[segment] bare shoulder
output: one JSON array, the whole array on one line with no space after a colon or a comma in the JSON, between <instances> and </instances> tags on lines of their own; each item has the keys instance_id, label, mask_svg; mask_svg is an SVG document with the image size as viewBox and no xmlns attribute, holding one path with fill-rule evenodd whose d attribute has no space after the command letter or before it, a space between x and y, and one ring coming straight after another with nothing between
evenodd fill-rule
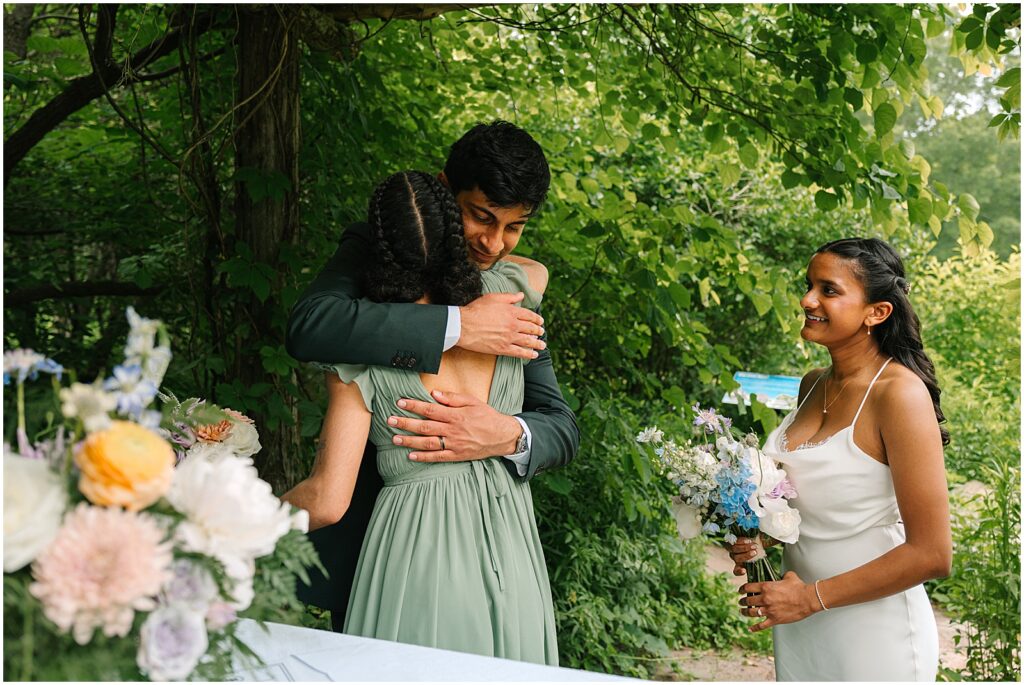
<instances>
[{"instance_id":1,"label":"bare shoulder","mask_svg":"<svg viewBox=\"0 0 1024 685\"><path fill-rule=\"evenodd\" d=\"M827 370L827 368L825 367L813 369L806 374L804 376L801 381L799 391L799 399L802 401L810 391L812 387Z\"/></svg>"},{"instance_id":2,"label":"bare shoulder","mask_svg":"<svg viewBox=\"0 0 1024 685\"><path fill-rule=\"evenodd\" d=\"M537 292L543 294L548 283L549 277L548 269L541 263L525 257L514 255L508 255L505 259L522 267L527 276L531 288Z\"/></svg>"},{"instance_id":3,"label":"bare shoulder","mask_svg":"<svg viewBox=\"0 0 1024 685\"><path fill-rule=\"evenodd\" d=\"M935 415L930 393L924 382L914 371L894 361L890 363L876 383L874 391L877 413L880 417L896 419L918 414Z\"/></svg>"}]
</instances>

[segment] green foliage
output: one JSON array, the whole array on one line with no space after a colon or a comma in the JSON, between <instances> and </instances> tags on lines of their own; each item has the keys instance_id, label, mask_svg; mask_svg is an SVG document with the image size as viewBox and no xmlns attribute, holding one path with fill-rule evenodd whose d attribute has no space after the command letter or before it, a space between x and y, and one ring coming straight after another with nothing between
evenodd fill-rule
<instances>
[{"instance_id":1,"label":"green foliage","mask_svg":"<svg viewBox=\"0 0 1024 685\"><path fill-rule=\"evenodd\" d=\"M133 297L58 298L5 308L5 346L32 346L94 378L118 356L112 341L123 339L125 303L168 323L177 353L166 382L180 396L198 395L241 411L266 413L266 431L297 427L304 443L280 446L291 474L305 475L325 405L321 377L289 360L281 348L287 311L334 250L344 224L364 217L372 185L399 168L441 169L448 145L473 124L498 118L513 120L535 135L551 161L553 182L548 201L530 225L518 251L546 263L552 275L544 311L556 369L583 428L582 452L572 466L536 479L535 497L557 608L564 664L645 676L669 646L729 643L743 634L733 595L721 580L704 577L700 552L675 540L665 490L632 445L634 431L696 401L717 405L737 369L801 374L827 357L798 338L802 274L813 248L840 235L880 235L909 255L925 254L940 231L946 257L958 249L977 258L908 264L929 350L935 353L954 442L947 453L950 467L979 478L985 456L1020 459L1011 429L1019 418L1019 353L1009 335L1019 329L1019 308L990 298L992 272L1008 279L1015 269L984 253L989 242L1005 257L1019 238L1019 142L995 142L987 120L940 118L952 95L932 85L940 75L932 60L947 47L969 76L997 69L995 83L981 83L1012 107L997 125L1002 136L1018 127L1019 74L1004 43L1020 41L1005 4L979 6L973 23L947 6L855 5L634 5L504 6L452 11L428 22L369 21L352 26L349 61L304 45L301 69L302 144L299 188L272 171L234 166L232 106L237 71L231 21L152 66L154 72L181 66L190 54L216 56L166 78L112 91L112 100L148 131L145 143L104 97L94 101L37 144L14 172L5 196L5 287L8 293L54 284L116 280L151 290ZM26 60L5 54L5 132L8 136L89 65L78 28L50 21L34 23ZM241 240L233 209L238 191L257 203L296 193L302 231L270 261L254 257L254 240ZM141 4L121 8L114 40L117 55L163 34L176 8ZM265 576L267 611L283 620L297 620L272 575ZM776 414L757 406L739 421L758 421L763 434ZM322 626L322 618L304 613L300 620Z\"/></svg>"},{"instance_id":2,"label":"green foliage","mask_svg":"<svg viewBox=\"0 0 1024 685\"><path fill-rule=\"evenodd\" d=\"M943 393L942 404L952 441L945 451L949 468L968 478L981 479L980 466L994 459L1001 463L1018 463L1020 458L1019 432L1020 410L1020 341L1016 331L1020 331L1020 253L1015 253L1004 263L989 251L974 259L954 258L944 261L928 258L917 268L912 297L921 320L926 348L936 365Z\"/></svg>"},{"instance_id":3,"label":"green foliage","mask_svg":"<svg viewBox=\"0 0 1024 685\"><path fill-rule=\"evenodd\" d=\"M956 525L954 566L955 571L941 586L946 605L959 623L955 640L966 649L967 663L961 678L974 681L1019 681L1020 677L1021 582L1020 569L1020 463L993 459L981 467L981 476L992 488L988 492L955 502L954 519Z\"/></svg>"}]
</instances>

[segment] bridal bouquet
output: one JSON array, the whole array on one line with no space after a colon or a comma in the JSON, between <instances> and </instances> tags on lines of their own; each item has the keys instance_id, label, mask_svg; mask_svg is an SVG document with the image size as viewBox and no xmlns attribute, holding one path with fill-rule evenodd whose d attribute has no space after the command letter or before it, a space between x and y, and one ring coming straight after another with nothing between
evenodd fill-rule
<instances>
[{"instance_id":1,"label":"bridal bouquet","mask_svg":"<svg viewBox=\"0 0 1024 685\"><path fill-rule=\"evenodd\" d=\"M695 404L692 408L694 436L683 441L665 440L663 432L654 427L648 427L638 434L636 440L650 449L664 473L679 489L672 501L680 537L690 540L702 534L720 537L731 545L739 536L756 538L759 532L781 542L792 543L798 540L800 513L787 502L797 494L784 471L759 449L759 441L754 434L739 435L734 432L729 418ZM776 580L779 576L763 554L748 566L748 577L753 581Z\"/></svg>"},{"instance_id":2,"label":"bridal bouquet","mask_svg":"<svg viewBox=\"0 0 1024 685\"><path fill-rule=\"evenodd\" d=\"M282 606L300 606L294 595L295 576L306 577L305 566L320 563L304 534L309 524L306 513L281 502L257 474L251 456L260 450L258 431L247 416L194 398L181 402L157 390L172 357L163 324L141 317L128 307L130 329L124 360L107 380L61 386L64 368L42 355L26 349L4 352L4 385L14 383L16 395L16 449L4 444L4 674L11 679L113 680L147 678L152 680L221 679L229 673L233 652L248 650L234 637L235 619L244 611L253 618L266 619ZM32 417L37 439L29 439L24 385L41 373L50 374L56 397Z\"/></svg>"}]
</instances>

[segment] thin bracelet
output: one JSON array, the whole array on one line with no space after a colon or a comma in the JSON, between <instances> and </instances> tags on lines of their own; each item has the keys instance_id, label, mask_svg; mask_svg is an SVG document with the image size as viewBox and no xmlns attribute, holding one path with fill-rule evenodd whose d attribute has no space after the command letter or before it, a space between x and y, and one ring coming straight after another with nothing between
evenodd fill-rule
<instances>
[{"instance_id":1,"label":"thin bracelet","mask_svg":"<svg viewBox=\"0 0 1024 685\"><path fill-rule=\"evenodd\" d=\"M821 607L825 612L830 610L825 604L822 599L819 589L818 584L822 581L819 579L814 582L814 587L816 595Z\"/></svg>"}]
</instances>

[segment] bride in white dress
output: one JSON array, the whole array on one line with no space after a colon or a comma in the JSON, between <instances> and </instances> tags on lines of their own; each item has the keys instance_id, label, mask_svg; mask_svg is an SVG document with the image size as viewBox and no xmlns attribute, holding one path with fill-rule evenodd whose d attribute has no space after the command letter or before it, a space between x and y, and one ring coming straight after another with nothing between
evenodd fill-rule
<instances>
[{"instance_id":1,"label":"bride in white dress","mask_svg":"<svg viewBox=\"0 0 1024 685\"><path fill-rule=\"evenodd\" d=\"M743 614L761 619L751 630L773 628L777 681L935 681L938 664L938 638L934 617L922 582L949 574L952 550L943 445L947 443L934 368L922 348L918 322L910 304L902 261L888 244L878 239L845 239L826 244L815 253L807 270L807 291L801 301L806 317L801 337L829 348L832 366L807 373L800 386L800 404L768 438L764 451L783 464L799 495L793 502L802 516L799 541L784 548L783 578L778 582L748 583L741 587ZM730 550L739 574L757 550L755 541L741 538Z\"/></svg>"}]
</instances>

